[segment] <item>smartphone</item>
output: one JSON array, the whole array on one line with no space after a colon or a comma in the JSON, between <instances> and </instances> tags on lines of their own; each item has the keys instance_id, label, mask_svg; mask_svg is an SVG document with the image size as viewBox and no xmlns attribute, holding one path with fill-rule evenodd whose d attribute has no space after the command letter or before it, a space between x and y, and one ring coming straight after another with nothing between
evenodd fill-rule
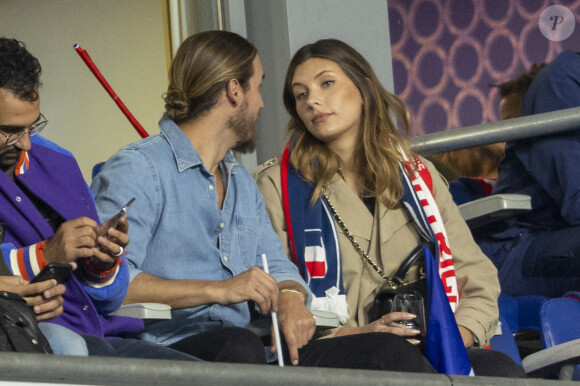
<instances>
[{"instance_id":1,"label":"smartphone","mask_svg":"<svg viewBox=\"0 0 580 386\"><path fill-rule=\"evenodd\" d=\"M108 234L108 230L112 228L116 229L118 225L121 218L126 214L128 209L132 204L135 200L135 196L129 200L111 220L110 226L105 230L104 235L105 238L110 239L110 237ZM102 245L98 244L97 248L101 249Z\"/></svg>"},{"instance_id":2,"label":"smartphone","mask_svg":"<svg viewBox=\"0 0 580 386\"><path fill-rule=\"evenodd\" d=\"M70 275L72 271L72 267L70 264L56 263L48 263L35 277L30 280L30 283L35 283L44 281L52 279L55 279L59 284L64 282Z\"/></svg>"},{"instance_id":3,"label":"smartphone","mask_svg":"<svg viewBox=\"0 0 580 386\"><path fill-rule=\"evenodd\" d=\"M106 231L105 233L105 237L109 237L107 235L107 230L111 228L116 229L118 225L121 218L126 214L128 209L132 204L135 200L134 196L121 209L112 219L110 226Z\"/></svg>"}]
</instances>

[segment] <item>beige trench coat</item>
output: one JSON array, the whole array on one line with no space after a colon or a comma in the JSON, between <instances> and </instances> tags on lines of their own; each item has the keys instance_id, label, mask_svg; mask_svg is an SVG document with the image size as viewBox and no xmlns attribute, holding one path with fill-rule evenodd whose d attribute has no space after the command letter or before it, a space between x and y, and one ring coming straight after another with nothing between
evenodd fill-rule
<instances>
[{"instance_id":1,"label":"beige trench coat","mask_svg":"<svg viewBox=\"0 0 580 386\"><path fill-rule=\"evenodd\" d=\"M497 299L500 291L496 268L475 243L470 231L461 216L449 193L447 186L430 162L423 160L430 170L433 180L434 195L446 228L454 261L457 279L460 290L460 302L455 314L457 322L471 331L480 347L486 346L496 330L498 315ZM412 221L403 208L388 210L380 204L376 205L374 217L341 177L337 174L328 188L329 199L360 246L379 267L390 277L409 253L420 243ZM350 242L337 225L342 258L343 281L349 308L349 320L346 326L361 326L368 323L367 314L375 295L385 286L385 281L355 250ZM281 198L280 162L274 159L257 168L254 173L274 229L282 241L288 255L289 249Z\"/></svg>"}]
</instances>

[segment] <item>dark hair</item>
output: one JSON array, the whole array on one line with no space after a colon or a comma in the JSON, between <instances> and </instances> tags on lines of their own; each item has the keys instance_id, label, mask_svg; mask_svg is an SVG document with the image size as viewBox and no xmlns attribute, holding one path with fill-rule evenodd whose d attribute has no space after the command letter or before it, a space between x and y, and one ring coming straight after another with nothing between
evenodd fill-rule
<instances>
[{"instance_id":1,"label":"dark hair","mask_svg":"<svg viewBox=\"0 0 580 386\"><path fill-rule=\"evenodd\" d=\"M39 99L38 89L41 85L39 79L41 72L41 67L39 61L27 51L24 44L16 39L4 38L0 38L0 89L4 89L8 90L21 100L34 101Z\"/></svg>"},{"instance_id":2,"label":"dark hair","mask_svg":"<svg viewBox=\"0 0 580 386\"><path fill-rule=\"evenodd\" d=\"M244 38L234 33L225 31L207 31L190 36L184 41L179 48L169 70L169 84L168 91L164 96L166 113L173 120L178 123L192 119L209 110L215 105L221 92L225 90L228 82L233 79L237 79L245 91L249 86L249 80L254 73L253 61L257 53L256 48Z\"/></svg>"},{"instance_id":3,"label":"dark hair","mask_svg":"<svg viewBox=\"0 0 580 386\"><path fill-rule=\"evenodd\" d=\"M522 98L528 89L537 73L546 66L546 63L534 63L531 68L527 71L521 74L513 80L504 83L498 84L493 84L489 87L497 87L499 90L500 97L504 97L512 93L516 93L520 94Z\"/></svg>"},{"instance_id":4,"label":"dark hair","mask_svg":"<svg viewBox=\"0 0 580 386\"><path fill-rule=\"evenodd\" d=\"M283 93L284 104L291 117L287 128L294 146L289 160L303 175L309 181L316 185L311 201L314 202L321 194L325 184L329 183L339 166L337 157L325 144L311 135L297 113L296 102L292 89L292 81L297 67L311 58L317 58L329 60L337 64L357 88L361 95L362 103L358 146L355 152L355 162L364 182L365 196L375 197L387 207L392 208L398 204L403 193L403 188L400 177L399 163L402 159L398 146L408 155L412 154L404 137L397 130L396 120L403 123L407 135L409 126L406 106L399 98L384 89L367 60L355 49L342 41L334 39L323 39L312 44L308 44L299 49L291 60L286 75Z\"/></svg>"}]
</instances>

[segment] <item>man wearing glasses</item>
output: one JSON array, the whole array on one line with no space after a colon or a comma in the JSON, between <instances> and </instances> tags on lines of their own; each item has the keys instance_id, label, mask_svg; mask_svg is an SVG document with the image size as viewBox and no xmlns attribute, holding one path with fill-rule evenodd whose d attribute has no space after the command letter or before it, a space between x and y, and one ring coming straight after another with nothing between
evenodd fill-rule
<instances>
[{"instance_id":1,"label":"man wearing glasses","mask_svg":"<svg viewBox=\"0 0 580 386\"><path fill-rule=\"evenodd\" d=\"M20 152L17 150L29 150L16 145L20 142L25 142L21 140L27 134L31 137L37 134L45 127L48 122L42 114L40 114L34 124L21 126L19 125L1 125L0 133L6 138L5 144L0 151L0 167L4 171L11 169L13 170ZM4 103L0 104L0 109L7 107L4 105L10 104L10 99L15 97L4 91L1 99L2 99ZM0 118L7 118L6 121L10 122L9 110L4 113L0 110ZM0 137L0 147L2 142Z\"/></svg>"},{"instance_id":2,"label":"man wearing glasses","mask_svg":"<svg viewBox=\"0 0 580 386\"><path fill-rule=\"evenodd\" d=\"M108 220L101 226L92 195L72 154L37 134L47 126L47 120L40 112L39 93L41 65L24 47L22 43L13 39L0 38L0 226L4 233L4 240L0 240L0 251L10 271L26 281L15 284L13 291L22 295L32 307L39 320L53 319L50 321L83 335L90 355L103 355L146 358L192 360L196 358L152 343L130 339L103 340L139 330L143 327L143 322L137 319L111 316L105 316L120 306L127 292L128 272L122 253L129 241L127 218L122 218L117 229L108 229ZM54 280L25 285L49 263L67 263L79 267L59 286ZM39 293L30 294L30 285L39 289Z\"/></svg>"}]
</instances>

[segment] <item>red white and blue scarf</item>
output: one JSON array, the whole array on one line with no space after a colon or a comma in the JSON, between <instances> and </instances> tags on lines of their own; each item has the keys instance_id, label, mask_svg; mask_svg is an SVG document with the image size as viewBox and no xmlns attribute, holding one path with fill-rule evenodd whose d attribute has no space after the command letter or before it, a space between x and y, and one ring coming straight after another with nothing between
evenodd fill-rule
<instances>
[{"instance_id":1,"label":"red white and blue scarf","mask_svg":"<svg viewBox=\"0 0 580 386\"><path fill-rule=\"evenodd\" d=\"M439 373L466 375L471 374L471 366L453 314L457 307L459 296L451 252L442 219L432 194L432 178L427 168L418 157L411 163L400 148L405 161L405 167L401 167L403 177L404 193L402 202L415 222L423 240L432 241L435 246L433 252L425 246L428 297L427 304L429 315L425 348L425 356ZM305 181L300 172L293 167L289 159L291 150L287 144L281 159L282 200L289 241L293 259L303 277L316 297L323 297L327 289L333 286L338 287L340 295L345 293L342 280L340 248L333 217L325 198L318 199L313 207L310 202L314 188L313 184Z\"/></svg>"}]
</instances>

